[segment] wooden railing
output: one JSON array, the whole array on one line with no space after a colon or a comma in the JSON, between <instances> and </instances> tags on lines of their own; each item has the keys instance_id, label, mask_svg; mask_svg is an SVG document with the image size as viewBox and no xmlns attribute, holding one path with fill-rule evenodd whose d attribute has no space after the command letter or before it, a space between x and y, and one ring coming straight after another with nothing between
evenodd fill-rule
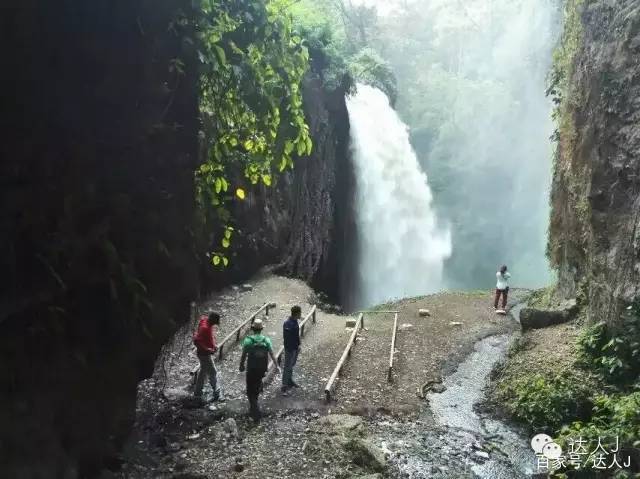
<instances>
[{"instance_id":1,"label":"wooden railing","mask_svg":"<svg viewBox=\"0 0 640 479\"><path fill-rule=\"evenodd\" d=\"M364 314L360 313L357 320L350 338L341 357L338 362L332 374L325 387L325 392L326 400L330 401L333 390L335 386L335 383L342 368L348 356L350 356L352 349L355 343L356 338L359 331L363 326L364 320Z\"/></svg>"},{"instance_id":2,"label":"wooden railing","mask_svg":"<svg viewBox=\"0 0 640 479\"><path fill-rule=\"evenodd\" d=\"M225 337L218 345L218 359L222 360L224 355L225 347L229 342L235 338L235 341L227 347L227 351L231 346L231 345L236 344L240 341L242 329L249 325L253 324L256 317L264 310L265 312L265 316L269 317L269 310L276 307L276 303L265 303L260 309L255 312L245 321L238 326Z\"/></svg>"},{"instance_id":3,"label":"wooden railing","mask_svg":"<svg viewBox=\"0 0 640 479\"><path fill-rule=\"evenodd\" d=\"M394 315L394 322L391 341L390 354L389 361L388 378L388 382L392 382L393 378L393 373L394 359L396 338L398 325L398 314L397 311Z\"/></svg>"},{"instance_id":4,"label":"wooden railing","mask_svg":"<svg viewBox=\"0 0 640 479\"><path fill-rule=\"evenodd\" d=\"M317 307L315 304L300 324L300 336L304 338L304 332L305 324L311 319L313 324L317 323L316 322L316 315Z\"/></svg>"},{"instance_id":5,"label":"wooden railing","mask_svg":"<svg viewBox=\"0 0 640 479\"><path fill-rule=\"evenodd\" d=\"M299 324L300 332L300 337L304 337L305 325L310 319L314 325L316 323L317 307L318 306L314 305L309 312L305 317ZM275 369L274 363L270 360L268 369L265 380L265 383L270 381L273 377L273 373ZM281 365L281 361L284 353L284 345L282 345L275 354L275 357L278 365Z\"/></svg>"}]
</instances>

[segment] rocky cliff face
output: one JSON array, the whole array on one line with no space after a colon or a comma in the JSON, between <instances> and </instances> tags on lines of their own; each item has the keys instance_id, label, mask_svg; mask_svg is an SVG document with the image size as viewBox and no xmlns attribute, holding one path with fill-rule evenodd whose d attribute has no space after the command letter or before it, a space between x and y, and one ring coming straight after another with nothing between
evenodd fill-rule
<instances>
[{"instance_id":1,"label":"rocky cliff face","mask_svg":"<svg viewBox=\"0 0 640 479\"><path fill-rule=\"evenodd\" d=\"M640 65L640 6L636 0L586 0L569 2L569 20L565 29L564 53L569 55L564 68L559 71L560 76L566 75L566 84L559 112L559 145L552 189L552 214L550 228L549 255L559 274L559 288L564 296L577 295L588 303L588 314L591 321L616 321L622 308L638 296L640 284Z\"/></svg>"},{"instance_id":2,"label":"rocky cliff face","mask_svg":"<svg viewBox=\"0 0 640 479\"><path fill-rule=\"evenodd\" d=\"M239 248L233 260L233 276L240 278L267 264L275 264L281 274L303 279L319 290L326 292L333 301L340 302L340 292L349 289L355 229L352 209L354 186L353 172L349 158L349 123L345 100L346 85L331 91L326 90L316 72L311 70L305 81L304 89L305 110L314 146L310 157L296 159L294 169L278 176L275 187L259 186L250 192L247 201L237 204L234 215L242 232Z\"/></svg>"},{"instance_id":3,"label":"rocky cliff face","mask_svg":"<svg viewBox=\"0 0 640 479\"><path fill-rule=\"evenodd\" d=\"M189 302L197 297L199 285L198 263L193 231L195 211L193 173L198 161L198 94L194 43L183 19L190 11L190 0L97 1L87 2L54 1L45 3L27 0L3 11L11 54L3 59L7 74L1 78L4 99L0 169L2 206L0 327L0 476L16 478L88 477L112 461L132 425L138 381L150 375L158 352L180 323L189 318ZM216 285L249 275L261 265L278 263L282 271L308 280L337 295L338 260L349 232L349 193L352 180L347 158L348 124L343 88L327 93L316 76L310 75L305 86L308 119L315 146L311 158L298 160L295 170L280 177L276 187L254 191L235 213L243 234L233 273L217 276Z\"/></svg>"},{"instance_id":4,"label":"rocky cliff face","mask_svg":"<svg viewBox=\"0 0 640 479\"><path fill-rule=\"evenodd\" d=\"M0 176L2 182L0 315L0 477L15 478L70 478L88 476L112 458L132 422L138 381L151 373L156 354L182 318L188 318L190 301L197 293L197 269L190 231L194 206L193 172L197 161L197 92L193 44L183 40L188 33L175 21L190 10L190 0L17 2L3 10L5 45L11 49L4 58L7 75L2 75L3 111ZM170 67L177 57L184 61L184 76Z\"/></svg>"}]
</instances>

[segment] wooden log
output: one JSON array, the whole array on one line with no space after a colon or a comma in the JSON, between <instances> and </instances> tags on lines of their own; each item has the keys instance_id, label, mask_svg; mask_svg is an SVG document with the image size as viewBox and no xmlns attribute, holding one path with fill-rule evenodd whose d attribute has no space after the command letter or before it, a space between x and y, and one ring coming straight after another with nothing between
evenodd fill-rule
<instances>
[{"instance_id":1,"label":"wooden log","mask_svg":"<svg viewBox=\"0 0 640 479\"><path fill-rule=\"evenodd\" d=\"M393 313L391 314L399 313L399 311L383 310L375 310L371 311L358 311L358 313L367 314L386 313Z\"/></svg>"},{"instance_id":2,"label":"wooden log","mask_svg":"<svg viewBox=\"0 0 640 479\"><path fill-rule=\"evenodd\" d=\"M225 337L218 345L218 359L222 360L224 355L225 347L229 341L235 337L235 343L239 342L240 340L242 329L253 322L260 312L271 307L275 307L275 303L265 303L260 309L255 312L245 321L238 326Z\"/></svg>"},{"instance_id":3,"label":"wooden log","mask_svg":"<svg viewBox=\"0 0 640 479\"><path fill-rule=\"evenodd\" d=\"M393 369L395 349L396 339L398 324L398 315L399 314L395 313L394 318L394 324L392 334L389 363L388 378L388 382L392 382L393 376Z\"/></svg>"},{"instance_id":4,"label":"wooden log","mask_svg":"<svg viewBox=\"0 0 640 479\"><path fill-rule=\"evenodd\" d=\"M359 330L362 326L364 319L363 313L360 313L354 329L342 355L337 364L330 378L325 387L326 400L330 402L333 388L334 388L335 382L347 358L350 354L352 348L355 342L356 337Z\"/></svg>"},{"instance_id":5,"label":"wooden log","mask_svg":"<svg viewBox=\"0 0 640 479\"><path fill-rule=\"evenodd\" d=\"M300 336L303 337L306 323L310 320L311 318L313 323L315 323L316 313L317 306L315 304L310 311L301 322L300 325Z\"/></svg>"}]
</instances>

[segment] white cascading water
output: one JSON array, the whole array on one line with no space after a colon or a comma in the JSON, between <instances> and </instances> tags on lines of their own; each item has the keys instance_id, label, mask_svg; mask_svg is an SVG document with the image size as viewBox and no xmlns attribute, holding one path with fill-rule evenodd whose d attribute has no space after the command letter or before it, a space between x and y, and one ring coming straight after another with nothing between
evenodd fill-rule
<instances>
[{"instance_id":1,"label":"white cascading water","mask_svg":"<svg viewBox=\"0 0 640 479\"><path fill-rule=\"evenodd\" d=\"M444 260L452 254L450 232L439 225L432 204L432 196L425 173L421 169L409 140L408 129L391 106L386 95L377 88L359 84L356 93L347 99L350 123L351 145L356 181L356 201L355 210L358 233L358 248L357 275L353 303L360 308L382 303L390 299L432 293L442 288L442 273Z\"/></svg>"}]
</instances>

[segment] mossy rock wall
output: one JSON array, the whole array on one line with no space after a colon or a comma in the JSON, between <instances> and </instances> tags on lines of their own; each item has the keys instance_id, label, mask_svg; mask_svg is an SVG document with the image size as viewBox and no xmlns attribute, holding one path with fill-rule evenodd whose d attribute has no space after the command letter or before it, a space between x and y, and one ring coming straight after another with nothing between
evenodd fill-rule
<instances>
[{"instance_id":1,"label":"mossy rock wall","mask_svg":"<svg viewBox=\"0 0 640 479\"><path fill-rule=\"evenodd\" d=\"M560 292L566 297L582 297L587 305L589 321L617 322L622 308L637 296L640 283L640 128L640 66L637 60L640 53L640 6L634 0L573 0L568 3L564 50L557 54L556 65L564 79L562 102L558 110L559 142L555 163L551 198L552 208L549 236L549 255L552 263L558 270Z\"/></svg>"}]
</instances>

